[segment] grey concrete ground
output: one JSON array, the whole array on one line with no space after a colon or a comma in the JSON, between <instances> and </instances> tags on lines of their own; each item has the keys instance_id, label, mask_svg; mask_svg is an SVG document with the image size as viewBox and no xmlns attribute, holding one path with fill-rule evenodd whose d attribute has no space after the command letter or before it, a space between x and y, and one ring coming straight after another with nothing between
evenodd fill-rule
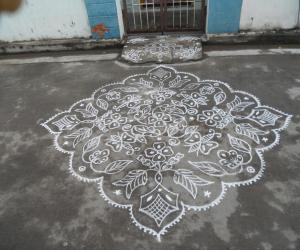
<instances>
[{"instance_id":1,"label":"grey concrete ground","mask_svg":"<svg viewBox=\"0 0 300 250\"><path fill-rule=\"evenodd\" d=\"M59 152L53 146L53 137L39 124L53 115L66 109L79 100L90 96L93 91L105 84L122 80L132 74L143 73L154 66L127 66L112 60L89 62L47 63L0 65L0 230L0 249L6 250L15 249L39 250L44 249L101 249L114 250L151 249L256 250L277 250L300 249L300 66L300 55L288 55L275 55L211 57L199 62L171 66L178 70L193 73L203 79L213 79L228 82L234 88L249 92L260 98L261 102L294 115L288 129L281 133L281 143L272 150L265 153L266 170L262 178L252 185L233 188L219 205L205 211L197 212L189 211L179 223L170 229L160 242L150 235L143 232L130 222L128 211L112 207L99 196L97 185L80 182L68 173L68 156Z\"/></svg>"}]
</instances>

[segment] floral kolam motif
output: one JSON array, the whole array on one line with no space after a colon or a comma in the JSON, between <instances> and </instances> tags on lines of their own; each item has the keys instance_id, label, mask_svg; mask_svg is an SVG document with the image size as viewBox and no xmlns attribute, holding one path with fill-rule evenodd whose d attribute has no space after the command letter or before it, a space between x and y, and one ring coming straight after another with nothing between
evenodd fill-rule
<instances>
[{"instance_id":1,"label":"floral kolam motif","mask_svg":"<svg viewBox=\"0 0 300 250\"><path fill-rule=\"evenodd\" d=\"M58 150L69 155L71 174L81 181L97 183L101 196L113 206L128 209L131 218L135 225L159 239L171 227L180 221L187 210L205 210L218 204L230 187L252 184L262 176L265 166L263 152L270 149L279 142L279 132L287 127L291 116L278 110L261 104L256 97L248 93L231 89L229 85L219 81L209 80L201 80L193 74L177 71L171 67L159 66L144 74L130 76L120 83L107 85L95 91L91 98L84 99L76 103L67 111L57 114L41 125L47 128L55 137L55 145Z\"/></svg>"}]
</instances>

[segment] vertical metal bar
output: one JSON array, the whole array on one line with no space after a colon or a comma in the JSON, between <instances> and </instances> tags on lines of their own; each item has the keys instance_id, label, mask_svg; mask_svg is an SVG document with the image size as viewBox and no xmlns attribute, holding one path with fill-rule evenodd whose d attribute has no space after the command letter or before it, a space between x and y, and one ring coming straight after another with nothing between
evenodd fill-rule
<instances>
[{"instance_id":1,"label":"vertical metal bar","mask_svg":"<svg viewBox=\"0 0 300 250\"><path fill-rule=\"evenodd\" d=\"M173 0L173 30L175 27L175 0Z\"/></svg>"},{"instance_id":2,"label":"vertical metal bar","mask_svg":"<svg viewBox=\"0 0 300 250\"><path fill-rule=\"evenodd\" d=\"M187 7L186 16L187 14L186 23L187 28L188 26L188 14L189 16L188 10L189 0L187 0L186 3L186 9Z\"/></svg>"},{"instance_id":3,"label":"vertical metal bar","mask_svg":"<svg viewBox=\"0 0 300 250\"><path fill-rule=\"evenodd\" d=\"M136 31L136 24L135 15L134 8L134 4L133 0L131 0L132 7L131 5L132 9L132 11L134 24L134 28Z\"/></svg>"},{"instance_id":4,"label":"vertical metal bar","mask_svg":"<svg viewBox=\"0 0 300 250\"><path fill-rule=\"evenodd\" d=\"M146 3L146 19L147 17L146 21L147 19L147 26L149 31L149 19L148 6L148 0L146 0L145 5Z\"/></svg>"},{"instance_id":5,"label":"vertical metal bar","mask_svg":"<svg viewBox=\"0 0 300 250\"><path fill-rule=\"evenodd\" d=\"M140 17L141 31L143 28L142 15L141 7L141 3L139 3L139 11Z\"/></svg>"},{"instance_id":6,"label":"vertical metal bar","mask_svg":"<svg viewBox=\"0 0 300 250\"><path fill-rule=\"evenodd\" d=\"M205 32L205 27L206 19L205 21L206 15L206 11L205 0L201 0L201 5L200 20L200 27L201 31Z\"/></svg>"},{"instance_id":7,"label":"vertical metal bar","mask_svg":"<svg viewBox=\"0 0 300 250\"><path fill-rule=\"evenodd\" d=\"M163 35L164 27L164 0L160 0L160 20L161 32Z\"/></svg>"},{"instance_id":8,"label":"vertical metal bar","mask_svg":"<svg viewBox=\"0 0 300 250\"><path fill-rule=\"evenodd\" d=\"M182 10L182 1L180 0L180 27L181 29L181 24Z\"/></svg>"},{"instance_id":9,"label":"vertical metal bar","mask_svg":"<svg viewBox=\"0 0 300 250\"><path fill-rule=\"evenodd\" d=\"M155 0L151 0L154 2L152 2L153 12L153 17L154 27L156 27L156 22L155 17L156 19L155 14Z\"/></svg>"},{"instance_id":10,"label":"vertical metal bar","mask_svg":"<svg viewBox=\"0 0 300 250\"><path fill-rule=\"evenodd\" d=\"M124 23L125 29L127 33L131 31L130 30L128 19L128 15L127 4L126 0L123 0L123 9L122 13L123 11Z\"/></svg>"},{"instance_id":11,"label":"vertical metal bar","mask_svg":"<svg viewBox=\"0 0 300 250\"><path fill-rule=\"evenodd\" d=\"M195 28L196 14L196 0L194 0L193 5L194 9L193 18L193 27Z\"/></svg>"}]
</instances>

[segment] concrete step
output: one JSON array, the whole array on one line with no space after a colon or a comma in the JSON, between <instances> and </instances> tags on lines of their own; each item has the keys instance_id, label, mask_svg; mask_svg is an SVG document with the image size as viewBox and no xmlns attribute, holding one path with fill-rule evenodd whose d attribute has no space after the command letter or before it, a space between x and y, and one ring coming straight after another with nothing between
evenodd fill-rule
<instances>
[{"instance_id":1,"label":"concrete step","mask_svg":"<svg viewBox=\"0 0 300 250\"><path fill-rule=\"evenodd\" d=\"M135 64L150 63L148 62L157 63L172 63L185 62L193 60L198 60L202 58L202 49L201 38L196 36L180 35L166 35L162 36L148 36L132 37L127 40L123 49L121 58L126 61Z\"/></svg>"}]
</instances>

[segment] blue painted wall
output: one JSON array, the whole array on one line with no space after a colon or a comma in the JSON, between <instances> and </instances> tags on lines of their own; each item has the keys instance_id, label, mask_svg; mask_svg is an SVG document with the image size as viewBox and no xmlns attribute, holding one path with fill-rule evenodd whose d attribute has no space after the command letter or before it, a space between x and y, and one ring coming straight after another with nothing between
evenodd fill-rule
<instances>
[{"instance_id":1,"label":"blue painted wall","mask_svg":"<svg viewBox=\"0 0 300 250\"><path fill-rule=\"evenodd\" d=\"M207 33L231 33L239 31L241 10L243 0L209 0L208 2Z\"/></svg>"},{"instance_id":2,"label":"blue painted wall","mask_svg":"<svg viewBox=\"0 0 300 250\"><path fill-rule=\"evenodd\" d=\"M89 21L91 28L91 29L96 25L102 23L110 30L104 35L105 40L106 39L117 38L120 38L120 34L118 21L116 5L115 0L85 0ZM95 33L93 33L93 38L97 39L100 37Z\"/></svg>"}]
</instances>

